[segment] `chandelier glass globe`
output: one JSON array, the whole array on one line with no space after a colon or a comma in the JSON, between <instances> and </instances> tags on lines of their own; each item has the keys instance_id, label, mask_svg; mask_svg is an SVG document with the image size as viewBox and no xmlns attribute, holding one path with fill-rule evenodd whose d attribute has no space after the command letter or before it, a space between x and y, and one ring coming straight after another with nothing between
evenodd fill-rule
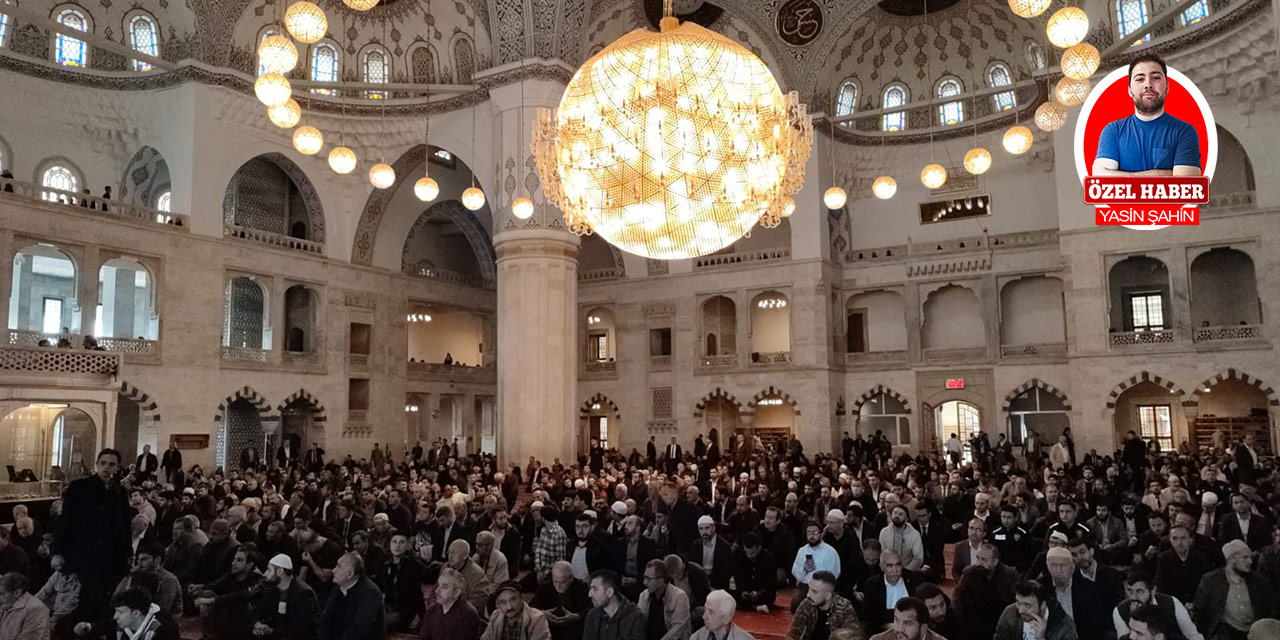
<instances>
[{"instance_id":1,"label":"chandelier glass globe","mask_svg":"<svg viewBox=\"0 0 1280 640\"><path fill-rule=\"evenodd\" d=\"M512 204L512 213L517 219L526 220L533 216L535 210L534 203L528 198L522 197L516 199Z\"/></svg>"},{"instance_id":2,"label":"chandelier glass globe","mask_svg":"<svg viewBox=\"0 0 1280 640\"><path fill-rule=\"evenodd\" d=\"M921 173L921 181L928 189L936 189L940 188L946 183L947 177L947 171L941 164L933 163L924 167Z\"/></svg>"},{"instance_id":3,"label":"chandelier glass globe","mask_svg":"<svg viewBox=\"0 0 1280 640\"><path fill-rule=\"evenodd\" d=\"M1070 78L1080 80L1086 80L1092 76L1098 68L1100 61L1100 53L1094 46L1088 43L1083 42L1066 49L1063 53L1061 59L1061 69L1064 75Z\"/></svg>"},{"instance_id":4,"label":"chandelier glass globe","mask_svg":"<svg viewBox=\"0 0 1280 640\"><path fill-rule=\"evenodd\" d=\"M290 97L284 104L268 108L268 119L276 126L282 128L292 128L296 126L300 120L301 114L301 108L298 102Z\"/></svg>"},{"instance_id":5,"label":"chandelier glass globe","mask_svg":"<svg viewBox=\"0 0 1280 640\"><path fill-rule=\"evenodd\" d=\"M1043 103L1037 108L1034 117L1035 123L1041 130L1049 132L1055 131L1062 127L1066 122L1066 107L1054 101L1050 100Z\"/></svg>"},{"instance_id":6,"label":"chandelier glass globe","mask_svg":"<svg viewBox=\"0 0 1280 640\"><path fill-rule=\"evenodd\" d=\"M471 211L476 211L483 207L485 203L485 193L480 189L474 186L466 189L462 194L460 199L465 208Z\"/></svg>"},{"instance_id":7,"label":"chandelier glass globe","mask_svg":"<svg viewBox=\"0 0 1280 640\"><path fill-rule=\"evenodd\" d=\"M327 17L321 8L314 3L306 0L302 0L289 6L285 14L285 27L293 37L300 42L310 44L317 42L323 38L328 30Z\"/></svg>"},{"instance_id":8,"label":"chandelier glass globe","mask_svg":"<svg viewBox=\"0 0 1280 640\"><path fill-rule=\"evenodd\" d=\"M883 175L876 178L872 185L873 194L879 199L886 200L892 198L896 193L897 187L896 182L891 176Z\"/></svg>"},{"instance_id":9,"label":"chandelier glass globe","mask_svg":"<svg viewBox=\"0 0 1280 640\"><path fill-rule=\"evenodd\" d=\"M971 175L981 175L990 169L992 162L992 157L989 151L981 147L975 147L967 152L964 158L964 167Z\"/></svg>"},{"instance_id":10,"label":"chandelier glass globe","mask_svg":"<svg viewBox=\"0 0 1280 640\"><path fill-rule=\"evenodd\" d=\"M780 214L782 218L790 218L794 213L797 206L795 200L790 196L785 196Z\"/></svg>"},{"instance_id":11,"label":"chandelier glass globe","mask_svg":"<svg viewBox=\"0 0 1280 640\"><path fill-rule=\"evenodd\" d=\"M277 33L273 33L262 40L258 49L258 61L260 68L266 72L286 74L294 69L298 61L298 52L296 47L288 37Z\"/></svg>"},{"instance_id":12,"label":"chandelier glass globe","mask_svg":"<svg viewBox=\"0 0 1280 640\"><path fill-rule=\"evenodd\" d=\"M302 126L295 130L293 136L293 145L298 152L307 155L315 155L320 151L323 145L323 135L318 129L312 126Z\"/></svg>"},{"instance_id":13,"label":"chandelier glass globe","mask_svg":"<svg viewBox=\"0 0 1280 640\"><path fill-rule=\"evenodd\" d=\"M1089 20L1085 11L1078 7L1068 7L1058 10L1047 20L1046 31L1050 42L1059 48L1067 48L1082 42L1088 34Z\"/></svg>"},{"instance_id":14,"label":"chandelier glass globe","mask_svg":"<svg viewBox=\"0 0 1280 640\"><path fill-rule=\"evenodd\" d=\"M1033 18L1038 16L1044 12L1052 4L1052 0L1009 0L1010 9L1017 15L1023 18Z\"/></svg>"},{"instance_id":15,"label":"chandelier glass globe","mask_svg":"<svg viewBox=\"0 0 1280 640\"><path fill-rule=\"evenodd\" d=\"M847 194L841 187L833 186L828 189L824 194L823 199L825 205L828 209L835 210L844 207L847 201Z\"/></svg>"},{"instance_id":16,"label":"chandelier glass globe","mask_svg":"<svg viewBox=\"0 0 1280 640\"><path fill-rule=\"evenodd\" d=\"M354 10L361 11L367 11L373 8L378 4L378 0L343 0L343 3L348 7Z\"/></svg>"},{"instance_id":17,"label":"chandelier glass globe","mask_svg":"<svg viewBox=\"0 0 1280 640\"><path fill-rule=\"evenodd\" d=\"M257 78L254 86L255 94L260 101L268 107L274 107L286 104L292 93L291 85L287 78L278 73L267 73Z\"/></svg>"},{"instance_id":18,"label":"chandelier glass globe","mask_svg":"<svg viewBox=\"0 0 1280 640\"><path fill-rule=\"evenodd\" d=\"M1087 97L1091 87L1091 82L1087 79L1076 79L1064 77L1056 84L1054 91L1054 96L1058 102L1067 107L1077 106L1083 103Z\"/></svg>"},{"instance_id":19,"label":"chandelier glass globe","mask_svg":"<svg viewBox=\"0 0 1280 640\"><path fill-rule=\"evenodd\" d=\"M421 201L426 202L433 201L438 196L440 189L437 181L429 177L424 177L419 179L415 182L414 189L415 196Z\"/></svg>"},{"instance_id":20,"label":"chandelier glass globe","mask_svg":"<svg viewBox=\"0 0 1280 640\"><path fill-rule=\"evenodd\" d=\"M332 170L337 173L343 175L351 173L355 168L357 164L357 157L353 150L344 146L339 146L331 150L328 156L328 163Z\"/></svg>"},{"instance_id":21,"label":"chandelier glass globe","mask_svg":"<svg viewBox=\"0 0 1280 640\"><path fill-rule=\"evenodd\" d=\"M762 217L779 218L783 197L798 192L812 144L812 125L797 94L784 95L765 62L738 43L695 24L664 17L660 32L633 30L586 61L571 80L555 113L541 111L534 133L534 148L546 198L562 209L569 228L578 234L595 233L621 250L655 259L680 259L712 254L744 236Z\"/></svg>"},{"instance_id":22,"label":"chandelier glass globe","mask_svg":"<svg viewBox=\"0 0 1280 640\"><path fill-rule=\"evenodd\" d=\"M392 186L395 182L396 177L394 169L386 163L381 162L374 165L369 172L369 179L371 184L378 189L386 189Z\"/></svg>"},{"instance_id":23,"label":"chandelier glass globe","mask_svg":"<svg viewBox=\"0 0 1280 640\"><path fill-rule=\"evenodd\" d=\"M1028 128L1022 125L1018 125L1008 129L1004 134L1002 142L1006 151L1015 155L1020 155L1027 152L1031 147L1033 140L1033 132Z\"/></svg>"}]
</instances>

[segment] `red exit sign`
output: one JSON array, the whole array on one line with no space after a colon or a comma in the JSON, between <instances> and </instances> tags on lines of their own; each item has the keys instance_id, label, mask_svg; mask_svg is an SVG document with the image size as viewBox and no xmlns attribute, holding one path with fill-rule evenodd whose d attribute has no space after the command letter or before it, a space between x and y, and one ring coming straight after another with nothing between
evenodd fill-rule
<instances>
[{"instance_id":1,"label":"red exit sign","mask_svg":"<svg viewBox=\"0 0 1280 640\"><path fill-rule=\"evenodd\" d=\"M945 384L945 388L949 390L960 389L965 389L964 378L955 378L953 379L947 379Z\"/></svg>"}]
</instances>

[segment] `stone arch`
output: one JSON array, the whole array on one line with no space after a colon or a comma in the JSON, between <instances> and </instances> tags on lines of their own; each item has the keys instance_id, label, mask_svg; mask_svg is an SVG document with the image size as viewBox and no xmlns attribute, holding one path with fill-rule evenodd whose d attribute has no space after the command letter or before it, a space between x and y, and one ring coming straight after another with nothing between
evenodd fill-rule
<instances>
[{"instance_id":1,"label":"stone arch","mask_svg":"<svg viewBox=\"0 0 1280 640\"><path fill-rule=\"evenodd\" d=\"M1062 401L1064 406L1067 411L1071 411L1071 404L1069 398L1062 391L1038 378L1033 378L1015 388L1004 398L1001 409L1003 413L1008 413L1013 400L1022 394L1034 388L1039 388ZM1115 397L1119 397L1117 393Z\"/></svg>"},{"instance_id":2,"label":"stone arch","mask_svg":"<svg viewBox=\"0 0 1280 640\"><path fill-rule=\"evenodd\" d=\"M762 390L754 395L747 405L749 411L754 412L759 402L767 397L778 397L793 410L794 415L799 416L801 412L798 407L798 401L787 393L777 389L771 385L766 389Z\"/></svg>"},{"instance_id":3,"label":"stone arch","mask_svg":"<svg viewBox=\"0 0 1280 640\"><path fill-rule=\"evenodd\" d=\"M230 406L239 400L245 400L255 408L259 417L261 429L264 434L271 434L276 433L279 427L280 416L275 412L269 401L255 390L248 386L244 386L225 398L219 405L215 417L215 426L214 430L215 440L215 467L222 467L225 471L231 461L228 456L228 438L227 413Z\"/></svg>"},{"instance_id":4,"label":"stone arch","mask_svg":"<svg viewBox=\"0 0 1280 640\"><path fill-rule=\"evenodd\" d=\"M719 398L723 399L735 406L738 411L740 416L752 415L754 412L754 404L745 406L733 395L723 390L717 386L714 391L705 395L697 402L692 416L699 419L703 418L705 410L714 399Z\"/></svg>"},{"instance_id":5,"label":"stone arch","mask_svg":"<svg viewBox=\"0 0 1280 640\"><path fill-rule=\"evenodd\" d=\"M1172 381L1166 380L1159 376L1146 371L1141 371L1116 385L1111 391L1106 402L1106 411L1114 412L1117 400L1124 391L1143 382L1151 382L1168 390L1172 393L1184 398L1188 397L1185 391Z\"/></svg>"},{"instance_id":6,"label":"stone arch","mask_svg":"<svg viewBox=\"0 0 1280 640\"><path fill-rule=\"evenodd\" d=\"M256 160L262 160L270 163L283 172L298 190L298 194L302 199L310 229L308 235L310 240L320 243L325 242L325 216L320 198L313 184L304 171L286 155L276 152L268 152L256 156L242 163L233 173L224 193L223 207L224 223L234 223L234 206L237 178L246 165ZM283 235L288 235L287 228Z\"/></svg>"},{"instance_id":7,"label":"stone arch","mask_svg":"<svg viewBox=\"0 0 1280 640\"><path fill-rule=\"evenodd\" d=\"M593 410L593 406L598 403L602 409L606 407L616 418L621 419L619 407L613 401L602 393L596 393L589 399L583 403L579 410L580 417L584 418L588 417Z\"/></svg>"},{"instance_id":8,"label":"stone arch","mask_svg":"<svg viewBox=\"0 0 1280 640\"><path fill-rule=\"evenodd\" d=\"M143 146L132 158L122 174L116 197L120 201L148 208L156 208L156 200L162 192L171 190L170 170L164 157L159 151L150 146Z\"/></svg>"},{"instance_id":9,"label":"stone arch","mask_svg":"<svg viewBox=\"0 0 1280 640\"><path fill-rule=\"evenodd\" d=\"M122 381L119 394L137 403L140 408L142 418L140 426L140 432L144 427L158 433L160 429L161 415L157 404L153 398L127 381Z\"/></svg>"},{"instance_id":10,"label":"stone arch","mask_svg":"<svg viewBox=\"0 0 1280 640\"><path fill-rule=\"evenodd\" d=\"M277 414L282 414L289 405L298 400L305 400L315 407L315 411L313 419L315 423L324 423L327 419L326 411L323 404L318 399L305 389L299 389L284 400L275 410Z\"/></svg>"},{"instance_id":11,"label":"stone arch","mask_svg":"<svg viewBox=\"0 0 1280 640\"><path fill-rule=\"evenodd\" d=\"M462 231L476 258L483 280L488 284L496 283L496 255L488 233L481 222L457 200L447 200L433 205L425 210L417 219L406 238L402 252L402 269L408 272L417 267L407 263L408 248L411 240L422 231L426 224L433 219L446 218Z\"/></svg>"},{"instance_id":12,"label":"stone arch","mask_svg":"<svg viewBox=\"0 0 1280 640\"><path fill-rule=\"evenodd\" d=\"M1189 408L1198 408L1203 390L1211 387L1225 380L1234 379L1254 387L1267 395L1269 405L1275 407L1280 405L1280 399L1272 387L1261 380L1246 373L1240 372L1233 368L1229 368L1224 371L1214 375L1197 385L1189 400L1183 401L1183 406Z\"/></svg>"},{"instance_id":13,"label":"stone arch","mask_svg":"<svg viewBox=\"0 0 1280 640\"><path fill-rule=\"evenodd\" d=\"M373 189L363 208L356 228L351 257L352 264L367 266L372 265L379 226L397 189ZM427 162L427 144L419 144L412 147L391 164L397 176L409 176L411 170Z\"/></svg>"},{"instance_id":14,"label":"stone arch","mask_svg":"<svg viewBox=\"0 0 1280 640\"><path fill-rule=\"evenodd\" d=\"M880 385L876 385L855 399L851 408L851 415L859 415L861 407L872 398L881 393L883 393L904 405L904 410L907 414L911 414L911 404L905 396L890 388Z\"/></svg>"}]
</instances>

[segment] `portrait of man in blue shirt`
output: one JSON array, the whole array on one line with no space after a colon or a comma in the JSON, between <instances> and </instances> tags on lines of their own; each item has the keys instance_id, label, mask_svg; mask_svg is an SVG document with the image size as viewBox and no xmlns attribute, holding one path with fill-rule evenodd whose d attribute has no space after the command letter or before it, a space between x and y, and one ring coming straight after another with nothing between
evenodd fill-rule
<instances>
[{"instance_id":1,"label":"portrait of man in blue shirt","mask_svg":"<svg viewBox=\"0 0 1280 640\"><path fill-rule=\"evenodd\" d=\"M1092 166L1092 176L1201 176L1199 140L1195 128L1165 112L1164 107L1169 88L1164 60L1153 52L1136 56L1129 66L1129 94L1134 104L1134 114L1107 124L1100 135L1096 157Z\"/></svg>"}]
</instances>

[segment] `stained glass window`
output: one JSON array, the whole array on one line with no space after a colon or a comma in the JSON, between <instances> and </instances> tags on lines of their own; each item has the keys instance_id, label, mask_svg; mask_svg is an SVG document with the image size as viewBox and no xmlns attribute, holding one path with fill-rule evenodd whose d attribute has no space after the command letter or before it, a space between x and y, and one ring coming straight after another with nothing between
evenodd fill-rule
<instances>
[{"instance_id":1,"label":"stained glass window","mask_svg":"<svg viewBox=\"0 0 1280 640\"><path fill-rule=\"evenodd\" d=\"M947 125L953 125L962 121L964 117L963 101L953 101L945 103L939 107L939 115L941 123ZM937 98L949 98L959 96L962 92L962 88L958 80L948 79L940 83L937 90Z\"/></svg>"},{"instance_id":2,"label":"stained glass window","mask_svg":"<svg viewBox=\"0 0 1280 640\"><path fill-rule=\"evenodd\" d=\"M1209 9L1207 4L1207 0L1201 0L1186 9L1180 16L1182 26L1184 26L1195 23L1208 17ZM2 34L0 36L0 43L3 39Z\"/></svg>"},{"instance_id":3,"label":"stained glass window","mask_svg":"<svg viewBox=\"0 0 1280 640\"><path fill-rule=\"evenodd\" d=\"M847 116L853 113L856 109L857 95L857 85L851 80L847 80L840 85L838 92L835 111L837 117Z\"/></svg>"},{"instance_id":4,"label":"stained glass window","mask_svg":"<svg viewBox=\"0 0 1280 640\"><path fill-rule=\"evenodd\" d=\"M1012 86L1012 81L1011 74L1008 68L1002 64L994 64L988 72L988 76L989 86L995 87ZM1013 91L999 92L993 96L994 103L997 110L1001 111L1013 108L1016 104L1016 97Z\"/></svg>"},{"instance_id":5,"label":"stained glass window","mask_svg":"<svg viewBox=\"0 0 1280 640\"><path fill-rule=\"evenodd\" d=\"M6 43L8 31L9 19L8 14L0 14L0 48L4 47ZM11 4L9 0L0 0L0 4Z\"/></svg>"},{"instance_id":6,"label":"stained glass window","mask_svg":"<svg viewBox=\"0 0 1280 640\"><path fill-rule=\"evenodd\" d=\"M384 50L375 48L365 52L362 67L362 78L365 83L387 84L389 73L387 55ZM380 100L388 98L388 93L384 91L367 91L363 94L366 98Z\"/></svg>"},{"instance_id":7,"label":"stained glass window","mask_svg":"<svg viewBox=\"0 0 1280 640\"><path fill-rule=\"evenodd\" d=\"M1146 24L1148 19L1148 9L1145 0L1118 0L1117 5L1117 23L1120 36L1124 37L1134 32ZM1149 33L1134 43L1134 47L1140 42L1145 43L1151 38Z\"/></svg>"},{"instance_id":8,"label":"stained glass window","mask_svg":"<svg viewBox=\"0 0 1280 640\"><path fill-rule=\"evenodd\" d=\"M339 56L336 48L328 44L320 44L313 49L312 60L312 71L311 76L313 81L322 82L339 82ZM312 90L313 94L332 95L335 91L329 88L317 88Z\"/></svg>"},{"instance_id":9,"label":"stained glass window","mask_svg":"<svg viewBox=\"0 0 1280 640\"><path fill-rule=\"evenodd\" d=\"M58 64L66 66L75 66L82 67L87 66L88 47L85 41L60 33L56 37L56 56ZM88 21L82 13L73 9L69 9L62 12L57 19L59 23L69 28L84 32L88 32Z\"/></svg>"},{"instance_id":10,"label":"stained glass window","mask_svg":"<svg viewBox=\"0 0 1280 640\"><path fill-rule=\"evenodd\" d=\"M155 22L149 17L140 15L133 18L130 22L130 35L132 47L135 51L158 58L158 37ZM151 71L152 65L140 60L133 60L134 71Z\"/></svg>"},{"instance_id":11,"label":"stained glass window","mask_svg":"<svg viewBox=\"0 0 1280 640\"><path fill-rule=\"evenodd\" d=\"M886 89L883 102L883 109L889 109L904 106L908 98L907 89L900 85L893 85ZM883 115L883 130L891 132L899 131L905 128L906 120L905 112L900 111Z\"/></svg>"}]
</instances>

